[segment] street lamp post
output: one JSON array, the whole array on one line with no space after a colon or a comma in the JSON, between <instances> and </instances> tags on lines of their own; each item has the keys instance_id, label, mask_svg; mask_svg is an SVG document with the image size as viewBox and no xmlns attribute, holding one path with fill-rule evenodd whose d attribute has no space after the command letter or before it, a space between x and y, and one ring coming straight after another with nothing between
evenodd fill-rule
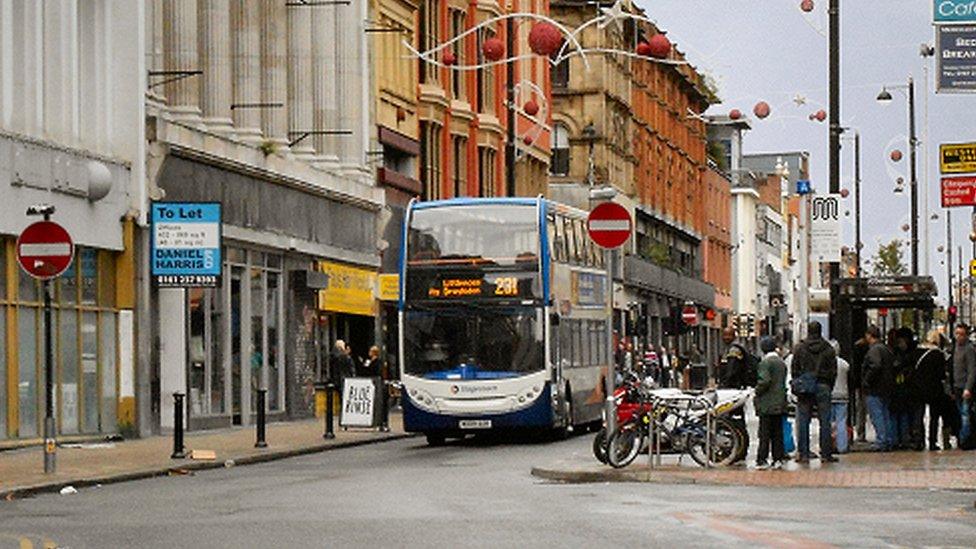
<instances>
[{"instance_id":1,"label":"street lamp post","mask_svg":"<svg viewBox=\"0 0 976 549\"><path fill-rule=\"evenodd\" d=\"M890 86L883 88L877 99L881 103L888 103L894 99L888 89L907 89L909 124L910 172L911 207L911 254L912 258L911 273L914 277L918 275L918 244L919 240L918 207L917 151L918 143L916 128L915 99L915 88L913 78L909 77L906 86Z\"/></svg>"}]
</instances>

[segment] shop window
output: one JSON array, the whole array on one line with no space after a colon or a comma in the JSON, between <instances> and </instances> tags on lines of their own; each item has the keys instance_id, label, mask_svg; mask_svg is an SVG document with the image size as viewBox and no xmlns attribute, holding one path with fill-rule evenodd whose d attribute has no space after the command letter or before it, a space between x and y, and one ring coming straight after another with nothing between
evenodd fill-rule
<instances>
[{"instance_id":1,"label":"shop window","mask_svg":"<svg viewBox=\"0 0 976 549\"><path fill-rule=\"evenodd\" d=\"M280 276L276 273L270 271L267 275L267 291L266 296L267 312L266 317L267 359L267 368L268 408L273 411L282 409L280 396L283 391L283 384L284 378L280 356L281 347L279 341L280 334L279 321L281 295L279 285Z\"/></svg>"},{"instance_id":2,"label":"shop window","mask_svg":"<svg viewBox=\"0 0 976 549\"><path fill-rule=\"evenodd\" d=\"M38 353L38 335L42 327L37 317L38 310L34 308L22 308L17 310L18 326L18 356L19 378L18 382L19 428L19 437L24 438L32 438L38 436L38 385L40 381L37 361Z\"/></svg>"},{"instance_id":3,"label":"shop window","mask_svg":"<svg viewBox=\"0 0 976 549\"><path fill-rule=\"evenodd\" d=\"M80 277L81 301L82 305L92 305L96 304L98 297L98 251L90 248L80 248L76 255L76 260L79 265Z\"/></svg>"},{"instance_id":4,"label":"shop window","mask_svg":"<svg viewBox=\"0 0 976 549\"><path fill-rule=\"evenodd\" d=\"M0 305L0 439L6 438L7 434L7 425L6 421L7 411L7 367L6 354L7 347L6 336L6 321L7 307ZM0 283L4 279L3 274L3 266L0 262ZM2 241L0 241L0 257L3 257L3 251ZM4 296L0 293L0 301Z\"/></svg>"},{"instance_id":5,"label":"shop window","mask_svg":"<svg viewBox=\"0 0 976 549\"><path fill-rule=\"evenodd\" d=\"M59 311L57 316L58 320L58 345L57 354L59 359L56 363L60 371L58 398L60 406L60 432L64 434L74 434L79 432L79 387L78 364L79 360L78 345L78 324L77 311L70 309Z\"/></svg>"},{"instance_id":6,"label":"shop window","mask_svg":"<svg viewBox=\"0 0 976 549\"><path fill-rule=\"evenodd\" d=\"M83 412L82 431L88 433L99 432L99 400L98 395L99 389L98 366L98 316L96 312L90 311L82 312L80 329L81 341L81 390L82 394L81 405Z\"/></svg>"},{"instance_id":7,"label":"shop window","mask_svg":"<svg viewBox=\"0 0 976 549\"><path fill-rule=\"evenodd\" d=\"M221 288L208 290L210 307L208 328L209 332L209 372L210 386L208 391L210 402L210 414L222 414L227 413L224 400L225 389L225 368L224 359L225 351L224 334L228 332L229 327L225 325L226 319L223 313L225 306L224 302L225 288Z\"/></svg>"},{"instance_id":8,"label":"shop window","mask_svg":"<svg viewBox=\"0 0 976 549\"><path fill-rule=\"evenodd\" d=\"M205 335L206 313L204 289L194 288L187 291L188 305L187 309L189 320L188 324L189 338L187 353L188 357L189 408L191 416L198 416L207 414L205 399L207 375L206 368Z\"/></svg>"},{"instance_id":9,"label":"shop window","mask_svg":"<svg viewBox=\"0 0 976 549\"><path fill-rule=\"evenodd\" d=\"M99 346L99 374L101 378L101 406L100 427L102 431L113 431L117 425L116 407L117 403L116 390L117 383L116 379L117 333L117 317L115 312L104 312L99 315L101 319L99 334L100 341Z\"/></svg>"},{"instance_id":10,"label":"shop window","mask_svg":"<svg viewBox=\"0 0 976 549\"><path fill-rule=\"evenodd\" d=\"M251 390L251 413L257 413L257 389L266 386L263 379L264 375L265 353L265 340L266 334L264 329L265 307L265 296L263 282L263 271L252 267L250 274L251 342L251 353L249 361L249 375Z\"/></svg>"}]
</instances>

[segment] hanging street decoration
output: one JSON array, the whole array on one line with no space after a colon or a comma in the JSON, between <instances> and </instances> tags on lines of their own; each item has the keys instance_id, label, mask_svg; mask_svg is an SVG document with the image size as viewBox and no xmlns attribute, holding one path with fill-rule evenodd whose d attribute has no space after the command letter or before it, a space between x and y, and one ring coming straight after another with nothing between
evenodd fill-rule
<instances>
[{"instance_id":1,"label":"hanging street decoration","mask_svg":"<svg viewBox=\"0 0 976 549\"><path fill-rule=\"evenodd\" d=\"M492 37L484 41L482 45L482 52L487 60L494 62L502 60L505 55L505 46L501 39L496 37Z\"/></svg>"},{"instance_id":2,"label":"hanging street decoration","mask_svg":"<svg viewBox=\"0 0 976 549\"><path fill-rule=\"evenodd\" d=\"M803 0L800 4L800 9L804 12L809 13L813 11L815 7L814 0Z\"/></svg>"},{"instance_id":3,"label":"hanging street decoration","mask_svg":"<svg viewBox=\"0 0 976 549\"><path fill-rule=\"evenodd\" d=\"M742 112L738 109L732 109L729 114L729 118L734 121L742 118Z\"/></svg>"},{"instance_id":4,"label":"hanging street decoration","mask_svg":"<svg viewBox=\"0 0 976 549\"><path fill-rule=\"evenodd\" d=\"M827 114L825 110L822 109L815 112L816 113L811 113L810 117L809 117L811 121L824 122L827 118Z\"/></svg>"},{"instance_id":5,"label":"hanging street decoration","mask_svg":"<svg viewBox=\"0 0 976 549\"><path fill-rule=\"evenodd\" d=\"M534 99L531 99L524 104L523 109L526 114L530 116L536 116L538 113L540 108L538 104Z\"/></svg>"},{"instance_id":6,"label":"hanging street decoration","mask_svg":"<svg viewBox=\"0 0 976 549\"><path fill-rule=\"evenodd\" d=\"M897 150L893 150L890 154L890 157L893 162L899 162L903 157L903 153L899 150L895 149Z\"/></svg>"},{"instance_id":7,"label":"hanging street decoration","mask_svg":"<svg viewBox=\"0 0 976 549\"><path fill-rule=\"evenodd\" d=\"M664 34L657 34L652 37L648 43L650 56L659 59L667 58L670 54L672 49L672 45L671 43Z\"/></svg>"},{"instance_id":8,"label":"hanging street decoration","mask_svg":"<svg viewBox=\"0 0 976 549\"><path fill-rule=\"evenodd\" d=\"M764 119L768 117L771 113L771 108L769 104L765 101L761 101L756 104L753 110L756 117L760 119Z\"/></svg>"},{"instance_id":9,"label":"hanging street decoration","mask_svg":"<svg viewBox=\"0 0 976 549\"><path fill-rule=\"evenodd\" d=\"M536 54L547 57L557 52L560 48L563 42L563 37L559 29L554 25L545 21L538 21L533 25L528 37L528 43L531 50Z\"/></svg>"}]
</instances>

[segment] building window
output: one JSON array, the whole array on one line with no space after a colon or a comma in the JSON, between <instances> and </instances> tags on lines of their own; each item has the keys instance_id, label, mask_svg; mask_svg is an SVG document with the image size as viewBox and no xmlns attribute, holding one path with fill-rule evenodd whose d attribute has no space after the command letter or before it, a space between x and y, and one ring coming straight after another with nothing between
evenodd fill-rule
<instances>
[{"instance_id":1,"label":"building window","mask_svg":"<svg viewBox=\"0 0 976 549\"><path fill-rule=\"evenodd\" d=\"M552 142L552 155L550 167L550 175L565 176L569 174L570 164L570 150L568 136L568 127L561 123L556 123L553 129Z\"/></svg>"},{"instance_id":2,"label":"building window","mask_svg":"<svg viewBox=\"0 0 976 549\"><path fill-rule=\"evenodd\" d=\"M477 69L477 109L479 113L494 113L495 81L495 66ZM478 63L483 64L489 62L484 56L482 47L484 42L495 35L494 31L488 28L479 30L477 47L478 55Z\"/></svg>"},{"instance_id":3,"label":"building window","mask_svg":"<svg viewBox=\"0 0 976 549\"><path fill-rule=\"evenodd\" d=\"M465 83L467 72L463 71L451 70L449 72L452 83L451 89L455 100L463 101L466 97ZM451 37L452 39L460 35L465 31L466 25L466 15L464 11L458 10L451 10L450 14L451 22ZM468 38L453 43L452 50L456 60L455 66L464 66L464 45Z\"/></svg>"},{"instance_id":4,"label":"building window","mask_svg":"<svg viewBox=\"0 0 976 549\"><path fill-rule=\"evenodd\" d=\"M495 162L496 156L496 152L492 149L488 147L478 147L479 173L479 196L484 197L494 197L494 193L496 174Z\"/></svg>"},{"instance_id":5,"label":"building window","mask_svg":"<svg viewBox=\"0 0 976 549\"><path fill-rule=\"evenodd\" d=\"M428 51L439 45L439 0L425 0L420 4L419 15L419 30L418 37L420 41L419 51ZM424 84L434 84L438 82L438 74L439 68L436 64L427 62L422 59L418 59L419 67L420 82Z\"/></svg>"},{"instance_id":6,"label":"building window","mask_svg":"<svg viewBox=\"0 0 976 549\"><path fill-rule=\"evenodd\" d=\"M453 184L455 197L465 196L467 192L467 142L466 138L459 136L452 137L453 161Z\"/></svg>"},{"instance_id":7,"label":"building window","mask_svg":"<svg viewBox=\"0 0 976 549\"><path fill-rule=\"evenodd\" d=\"M550 64L551 87L555 89L563 89L568 88L569 84L570 68L570 59L565 59L554 65Z\"/></svg>"},{"instance_id":8,"label":"building window","mask_svg":"<svg viewBox=\"0 0 976 549\"><path fill-rule=\"evenodd\" d=\"M420 125L421 147L421 179L423 191L422 200L435 200L440 198L441 150L440 137L441 133L439 125L431 122L421 121Z\"/></svg>"}]
</instances>

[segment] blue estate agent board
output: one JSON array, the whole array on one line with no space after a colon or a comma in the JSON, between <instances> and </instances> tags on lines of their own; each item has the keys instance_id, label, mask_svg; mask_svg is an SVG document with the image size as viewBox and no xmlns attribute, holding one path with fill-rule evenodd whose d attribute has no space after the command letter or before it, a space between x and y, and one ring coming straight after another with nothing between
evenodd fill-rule
<instances>
[{"instance_id":1,"label":"blue estate agent board","mask_svg":"<svg viewBox=\"0 0 976 549\"><path fill-rule=\"evenodd\" d=\"M158 287L182 288L193 287L214 287L219 286L222 262L221 253L221 203L185 202L156 202L152 204L151 259L151 276Z\"/></svg>"}]
</instances>

